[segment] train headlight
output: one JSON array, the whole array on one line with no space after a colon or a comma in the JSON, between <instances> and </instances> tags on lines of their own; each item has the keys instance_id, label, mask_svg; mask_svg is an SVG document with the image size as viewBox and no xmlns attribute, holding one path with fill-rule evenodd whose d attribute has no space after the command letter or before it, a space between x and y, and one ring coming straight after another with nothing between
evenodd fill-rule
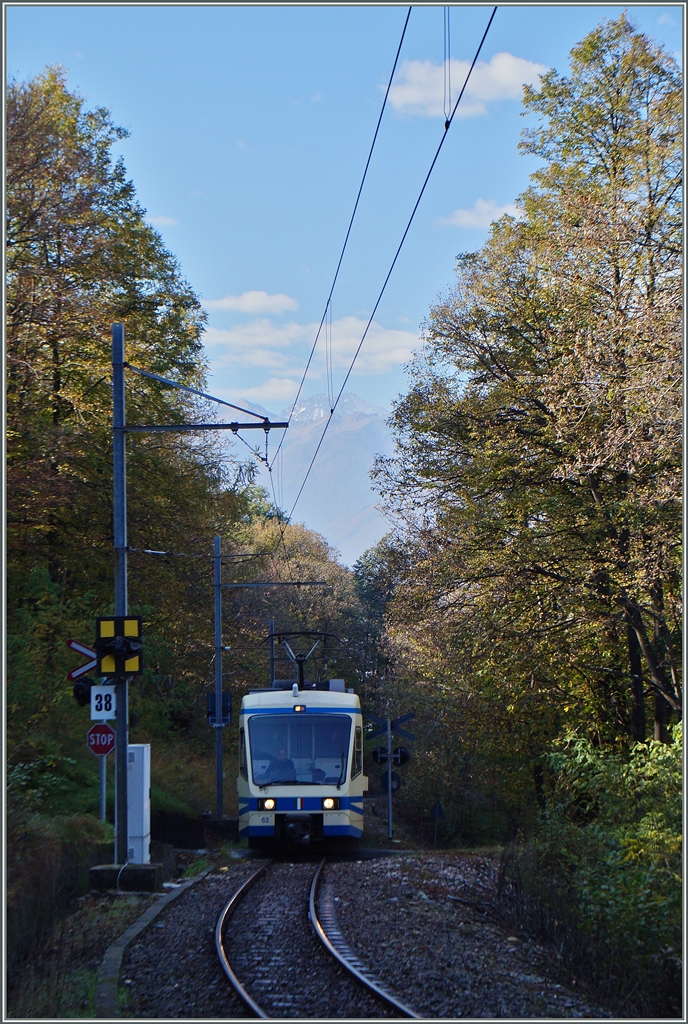
<instances>
[{"instance_id":1,"label":"train headlight","mask_svg":"<svg viewBox=\"0 0 688 1024\"><path fill-rule=\"evenodd\" d=\"M322 799L322 809L327 810L339 809L340 805L340 800L336 797L327 797Z\"/></svg>"},{"instance_id":2,"label":"train headlight","mask_svg":"<svg viewBox=\"0 0 688 1024\"><path fill-rule=\"evenodd\" d=\"M258 809L261 810L271 811L275 809L275 798L266 798L264 799L259 799L258 804Z\"/></svg>"}]
</instances>

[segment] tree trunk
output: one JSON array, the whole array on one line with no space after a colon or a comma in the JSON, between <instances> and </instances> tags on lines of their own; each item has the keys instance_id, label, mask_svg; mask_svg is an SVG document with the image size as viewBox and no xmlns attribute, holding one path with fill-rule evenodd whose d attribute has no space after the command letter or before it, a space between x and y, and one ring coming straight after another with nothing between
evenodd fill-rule
<instances>
[{"instance_id":1,"label":"tree trunk","mask_svg":"<svg viewBox=\"0 0 688 1024\"><path fill-rule=\"evenodd\" d=\"M633 699L632 722L632 729L633 739L638 742L646 742L646 726L643 687L641 651L637 636L631 624L627 622L627 635Z\"/></svg>"},{"instance_id":2,"label":"tree trunk","mask_svg":"<svg viewBox=\"0 0 688 1024\"><path fill-rule=\"evenodd\" d=\"M681 714L681 694L668 684L665 677L663 664L649 640L642 617L641 611L637 604L629 599L626 599L624 608L626 620L632 627L637 637L639 645L648 667L650 675L650 682L658 698L662 697L677 714Z\"/></svg>"},{"instance_id":3,"label":"tree trunk","mask_svg":"<svg viewBox=\"0 0 688 1024\"><path fill-rule=\"evenodd\" d=\"M667 732L667 702L663 696L656 692L655 697L654 737L655 740L666 743L668 739Z\"/></svg>"},{"instance_id":4,"label":"tree trunk","mask_svg":"<svg viewBox=\"0 0 688 1024\"><path fill-rule=\"evenodd\" d=\"M546 801L544 783L544 769L542 763L537 763L533 765L534 784L537 801L541 809L544 810L546 806Z\"/></svg>"},{"instance_id":5,"label":"tree trunk","mask_svg":"<svg viewBox=\"0 0 688 1024\"><path fill-rule=\"evenodd\" d=\"M655 614L654 625L654 644L655 650L662 651L662 639L661 619L664 610L663 597L663 591L661 579L656 579L650 590ZM655 700L654 740L667 743L667 702L661 694L655 693Z\"/></svg>"}]
</instances>

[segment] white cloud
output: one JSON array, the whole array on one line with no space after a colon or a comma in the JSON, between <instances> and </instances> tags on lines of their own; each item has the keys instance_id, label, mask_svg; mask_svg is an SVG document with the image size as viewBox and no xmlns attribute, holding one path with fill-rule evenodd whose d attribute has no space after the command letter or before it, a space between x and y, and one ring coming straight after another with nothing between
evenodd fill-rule
<instances>
[{"instance_id":1,"label":"white cloud","mask_svg":"<svg viewBox=\"0 0 688 1024\"><path fill-rule=\"evenodd\" d=\"M203 338L214 366L236 366L262 368L300 376L308 352L317 334L318 324L300 324L293 322L278 327L266 319L257 319L227 330L208 328ZM408 360L418 344L418 334L409 331L388 329L373 321L357 360L354 373L361 376L371 376L384 373ZM365 329L367 321L351 315L334 321L332 327L332 362L335 370L344 370L348 368ZM319 341L319 351L312 369L313 377L322 376L325 335L321 333Z\"/></svg>"},{"instance_id":2,"label":"white cloud","mask_svg":"<svg viewBox=\"0 0 688 1024\"><path fill-rule=\"evenodd\" d=\"M149 223L157 227L166 227L177 226L179 222L173 218L165 216L159 216L155 217L150 217L146 218Z\"/></svg>"},{"instance_id":3,"label":"white cloud","mask_svg":"<svg viewBox=\"0 0 688 1024\"><path fill-rule=\"evenodd\" d=\"M670 13L665 13L658 17L658 24L663 25L676 26L676 22Z\"/></svg>"},{"instance_id":4,"label":"white cloud","mask_svg":"<svg viewBox=\"0 0 688 1024\"><path fill-rule=\"evenodd\" d=\"M523 211L515 204L498 205L492 200L485 201L479 197L471 209L456 209L447 217L440 218L437 223L465 228L488 228L491 223L506 213L518 219L523 215Z\"/></svg>"},{"instance_id":5,"label":"white cloud","mask_svg":"<svg viewBox=\"0 0 688 1024\"><path fill-rule=\"evenodd\" d=\"M473 70L460 105L457 110L457 117L477 116L487 113L486 102L520 97L522 86L526 84L536 84L539 76L548 70L545 66L503 52L494 55L489 63L479 61ZM391 88L389 97L395 111L412 116L443 117L444 77L444 67L429 61L405 61L401 66L398 83ZM470 67L470 62L453 59L451 63L452 95L452 106L455 102Z\"/></svg>"},{"instance_id":6,"label":"white cloud","mask_svg":"<svg viewBox=\"0 0 688 1024\"><path fill-rule=\"evenodd\" d=\"M232 311L256 315L261 314L269 314L278 315L289 310L294 310L298 308L298 301L282 293L271 295L264 291L247 291L238 296L229 295L221 299L204 301L204 305L207 309Z\"/></svg>"},{"instance_id":7,"label":"white cloud","mask_svg":"<svg viewBox=\"0 0 688 1024\"><path fill-rule=\"evenodd\" d=\"M257 319L228 330L221 330L212 327L208 328L204 336L205 345L210 349L213 360L223 365L240 365L246 367L260 367L276 369L286 369L295 359L292 350L294 343L302 341L305 329L302 325L292 323L278 327L266 319Z\"/></svg>"},{"instance_id":8,"label":"white cloud","mask_svg":"<svg viewBox=\"0 0 688 1024\"><path fill-rule=\"evenodd\" d=\"M410 331L388 329L373 321L364 342L356 362L354 372L359 375L375 375L387 372L407 361L419 342L418 335ZM351 316L332 322L332 352L334 368L344 370L348 368L365 329L367 321Z\"/></svg>"},{"instance_id":9,"label":"white cloud","mask_svg":"<svg viewBox=\"0 0 688 1024\"><path fill-rule=\"evenodd\" d=\"M234 401L242 400L265 404L292 401L296 395L298 387L298 381L294 379L272 377L260 386L232 392Z\"/></svg>"}]
</instances>

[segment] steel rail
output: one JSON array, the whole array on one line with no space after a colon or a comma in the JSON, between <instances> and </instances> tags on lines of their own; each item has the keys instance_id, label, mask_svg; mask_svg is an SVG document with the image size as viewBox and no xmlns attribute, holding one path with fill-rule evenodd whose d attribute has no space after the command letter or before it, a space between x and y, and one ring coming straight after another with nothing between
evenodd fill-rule
<instances>
[{"instance_id":1,"label":"steel rail","mask_svg":"<svg viewBox=\"0 0 688 1024\"><path fill-rule=\"evenodd\" d=\"M317 915L315 903L320 875L327 859L323 857L312 879L309 900L309 917L314 931L328 952L359 982L367 989L404 1017L415 1019L423 1019L380 986L380 983L370 977L363 966L357 967L352 961L349 949L343 938L336 944L341 948L337 949L326 933Z\"/></svg>"},{"instance_id":2,"label":"steel rail","mask_svg":"<svg viewBox=\"0 0 688 1024\"><path fill-rule=\"evenodd\" d=\"M232 969L225 952L223 941L223 930L227 919L238 902L245 893L270 865L273 861L269 860L249 877L232 896L219 917L215 932L215 942L218 955L223 968L228 978L241 1000L256 1017L263 1019L269 1019L268 1015L259 1007L242 985Z\"/></svg>"}]
</instances>

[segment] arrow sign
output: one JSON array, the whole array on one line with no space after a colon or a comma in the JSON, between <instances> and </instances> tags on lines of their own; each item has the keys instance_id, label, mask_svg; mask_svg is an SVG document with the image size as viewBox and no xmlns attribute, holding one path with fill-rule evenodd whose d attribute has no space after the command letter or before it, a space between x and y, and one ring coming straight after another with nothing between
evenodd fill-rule
<instances>
[{"instance_id":1,"label":"arrow sign","mask_svg":"<svg viewBox=\"0 0 688 1024\"><path fill-rule=\"evenodd\" d=\"M391 730L395 733L403 737L411 740L415 740L415 734L411 733L406 730L400 728L400 723L405 722L415 717L415 713L409 713L391 722ZM366 713L365 718L377 724L379 728L367 733L367 739L374 738L379 735L386 733L386 720L370 713Z\"/></svg>"},{"instance_id":2,"label":"arrow sign","mask_svg":"<svg viewBox=\"0 0 688 1024\"><path fill-rule=\"evenodd\" d=\"M92 670L97 666L97 659L94 659L75 670L67 674L68 680L73 681Z\"/></svg>"},{"instance_id":3,"label":"arrow sign","mask_svg":"<svg viewBox=\"0 0 688 1024\"><path fill-rule=\"evenodd\" d=\"M97 656L97 652L93 649L82 643L73 639L68 639L66 642L68 647L73 650L74 650L91 659L95 659Z\"/></svg>"},{"instance_id":4,"label":"arrow sign","mask_svg":"<svg viewBox=\"0 0 688 1024\"><path fill-rule=\"evenodd\" d=\"M97 654L95 650L80 642L69 638L66 642L69 648L83 655L90 659L87 664L83 665L77 669L69 672L67 676L68 680L73 681L97 667Z\"/></svg>"},{"instance_id":5,"label":"arrow sign","mask_svg":"<svg viewBox=\"0 0 688 1024\"><path fill-rule=\"evenodd\" d=\"M411 733L406 730L399 728L400 724L414 718L416 713L409 713L397 719L392 721L391 726L392 731L401 736L411 740L415 740L415 734Z\"/></svg>"},{"instance_id":6,"label":"arrow sign","mask_svg":"<svg viewBox=\"0 0 688 1024\"><path fill-rule=\"evenodd\" d=\"M365 719L375 723L380 727L368 733L366 738L373 738L386 732L386 720L380 717L370 713L365 713Z\"/></svg>"},{"instance_id":7,"label":"arrow sign","mask_svg":"<svg viewBox=\"0 0 688 1024\"><path fill-rule=\"evenodd\" d=\"M365 718L375 723L379 726L386 728L386 719L380 717L368 712L365 713Z\"/></svg>"}]
</instances>

